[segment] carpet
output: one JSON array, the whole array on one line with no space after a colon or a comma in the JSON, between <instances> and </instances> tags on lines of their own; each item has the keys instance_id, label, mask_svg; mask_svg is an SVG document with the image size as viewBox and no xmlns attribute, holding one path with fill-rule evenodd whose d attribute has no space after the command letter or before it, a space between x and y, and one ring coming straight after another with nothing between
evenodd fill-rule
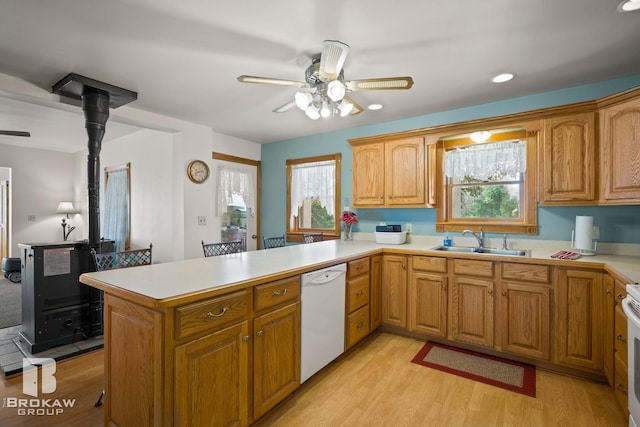
<instances>
[{"instance_id":1,"label":"carpet","mask_svg":"<svg viewBox=\"0 0 640 427\"><path fill-rule=\"evenodd\" d=\"M2 329L21 324L21 291L22 293L21 283L13 283L3 277L1 272L0 274L0 329Z\"/></svg>"},{"instance_id":2,"label":"carpet","mask_svg":"<svg viewBox=\"0 0 640 427\"><path fill-rule=\"evenodd\" d=\"M486 355L433 342L427 342L411 362L498 387L532 397L536 396L536 381L535 366Z\"/></svg>"}]
</instances>

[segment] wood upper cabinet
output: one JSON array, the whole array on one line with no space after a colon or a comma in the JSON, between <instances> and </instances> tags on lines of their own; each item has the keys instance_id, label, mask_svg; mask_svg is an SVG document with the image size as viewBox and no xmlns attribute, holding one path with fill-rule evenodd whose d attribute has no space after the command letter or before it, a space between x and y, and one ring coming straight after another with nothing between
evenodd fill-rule
<instances>
[{"instance_id":1,"label":"wood upper cabinet","mask_svg":"<svg viewBox=\"0 0 640 427\"><path fill-rule=\"evenodd\" d=\"M426 187L425 168L427 162L423 137L411 137L409 138L353 145L352 150L352 178L353 206L360 207L371 207L380 206L393 207L426 206Z\"/></svg>"},{"instance_id":2,"label":"wood upper cabinet","mask_svg":"<svg viewBox=\"0 0 640 427\"><path fill-rule=\"evenodd\" d=\"M608 204L640 203L640 96L620 103L604 107L600 113L601 141L601 203Z\"/></svg>"},{"instance_id":3,"label":"wood upper cabinet","mask_svg":"<svg viewBox=\"0 0 640 427\"><path fill-rule=\"evenodd\" d=\"M596 160L595 112L588 112L544 119L544 135L541 147L539 170L540 184L540 191L539 198L541 203L549 205L593 204L597 201L596 190Z\"/></svg>"},{"instance_id":4,"label":"wood upper cabinet","mask_svg":"<svg viewBox=\"0 0 640 427\"><path fill-rule=\"evenodd\" d=\"M443 258L416 256L412 257L413 265L409 286L409 297L408 330L446 338L447 330L447 285L448 279L446 274L447 259Z\"/></svg>"},{"instance_id":5,"label":"wood upper cabinet","mask_svg":"<svg viewBox=\"0 0 640 427\"><path fill-rule=\"evenodd\" d=\"M396 326L406 328L407 322L407 301L408 257L401 255L383 255L382 276L382 323L386 325Z\"/></svg>"},{"instance_id":6,"label":"wood upper cabinet","mask_svg":"<svg viewBox=\"0 0 640 427\"><path fill-rule=\"evenodd\" d=\"M601 372L603 368L603 302L602 273L589 270L561 268L557 267L555 271L555 314L554 318L556 327L555 344L556 351L554 363L580 369Z\"/></svg>"}]
</instances>

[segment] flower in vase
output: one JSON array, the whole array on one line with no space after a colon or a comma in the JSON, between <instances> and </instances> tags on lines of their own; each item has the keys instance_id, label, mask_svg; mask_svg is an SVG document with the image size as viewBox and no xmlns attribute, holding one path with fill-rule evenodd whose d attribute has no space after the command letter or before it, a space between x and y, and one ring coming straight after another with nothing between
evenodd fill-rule
<instances>
[{"instance_id":1,"label":"flower in vase","mask_svg":"<svg viewBox=\"0 0 640 427\"><path fill-rule=\"evenodd\" d=\"M358 223L358 221L357 216L355 212L347 211L343 211L338 220L345 223L345 225L350 225Z\"/></svg>"}]
</instances>

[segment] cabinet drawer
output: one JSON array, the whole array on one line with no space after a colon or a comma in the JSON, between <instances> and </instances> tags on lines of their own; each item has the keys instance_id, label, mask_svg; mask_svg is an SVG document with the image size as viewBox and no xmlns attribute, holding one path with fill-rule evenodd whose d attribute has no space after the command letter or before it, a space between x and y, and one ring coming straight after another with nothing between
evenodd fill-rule
<instances>
[{"instance_id":1,"label":"cabinet drawer","mask_svg":"<svg viewBox=\"0 0 640 427\"><path fill-rule=\"evenodd\" d=\"M629 413L628 408L628 373L627 368L616 361L615 372L615 378L613 386L614 394L619 404L624 411L626 416Z\"/></svg>"},{"instance_id":2,"label":"cabinet drawer","mask_svg":"<svg viewBox=\"0 0 640 427\"><path fill-rule=\"evenodd\" d=\"M502 268L502 277L506 279L531 281L549 284L550 282L550 267L543 265L512 263L503 263Z\"/></svg>"},{"instance_id":3,"label":"cabinet drawer","mask_svg":"<svg viewBox=\"0 0 640 427\"><path fill-rule=\"evenodd\" d=\"M346 347L349 348L369 334L369 306L367 305L352 313L347 316L347 326Z\"/></svg>"},{"instance_id":4,"label":"cabinet drawer","mask_svg":"<svg viewBox=\"0 0 640 427\"><path fill-rule=\"evenodd\" d=\"M627 331L627 320L626 316L620 306L616 306L615 310L614 333L615 334L614 339L615 352L624 364L626 367L628 362Z\"/></svg>"},{"instance_id":5,"label":"cabinet drawer","mask_svg":"<svg viewBox=\"0 0 640 427\"><path fill-rule=\"evenodd\" d=\"M291 302L299 300L300 294L300 280L298 275L294 277L288 278L261 285L255 286L254 291L254 299L255 311L258 311L287 302Z\"/></svg>"},{"instance_id":6,"label":"cabinet drawer","mask_svg":"<svg viewBox=\"0 0 640 427\"><path fill-rule=\"evenodd\" d=\"M493 277L493 262L489 261L470 260L464 259L455 259L453 262L453 272L456 274L469 275L477 277Z\"/></svg>"},{"instance_id":7,"label":"cabinet drawer","mask_svg":"<svg viewBox=\"0 0 640 427\"><path fill-rule=\"evenodd\" d=\"M347 278L349 279L369 272L369 258L363 258L357 260L351 261L347 263Z\"/></svg>"},{"instance_id":8,"label":"cabinet drawer","mask_svg":"<svg viewBox=\"0 0 640 427\"><path fill-rule=\"evenodd\" d=\"M428 272L447 273L447 259L445 258L432 257L420 256L415 256L412 258L413 264L413 270L430 271Z\"/></svg>"},{"instance_id":9,"label":"cabinet drawer","mask_svg":"<svg viewBox=\"0 0 640 427\"><path fill-rule=\"evenodd\" d=\"M175 335L177 339L203 331L212 332L221 327L230 323L244 318L248 315L249 309L249 295L247 290L240 291L209 299L180 307L176 308L175 325Z\"/></svg>"},{"instance_id":10,"label":"cabinet drawer","mask_svg":"<svg viewBox=\"0 0 640 427\"><path fill-rule=\"evenodd\" d=\"M369 276L368 275L347 281L346 304L346 312L350 313L359 308L369 303Z\"/></svg>"}]
</instances>

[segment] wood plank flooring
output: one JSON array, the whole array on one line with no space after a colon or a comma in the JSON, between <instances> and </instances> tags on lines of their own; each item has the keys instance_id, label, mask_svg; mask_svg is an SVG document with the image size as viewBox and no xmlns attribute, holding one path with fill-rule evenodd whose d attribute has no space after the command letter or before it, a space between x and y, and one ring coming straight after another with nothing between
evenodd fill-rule
<instances>
[{"instance_id":1,"label":"wood plank flooring","mask_svg":"<svg viewBox=\"0 0 640 427\"><path fill-rule=\"evenodd\" d=\"M527 426L626 427L627 423L621 410L617 405L611 389L606 385L537 370L537 398L532 398L414 364L409 361L425 343L413 339L384 333L375 333L354 351L327 367L300 387L295 393L255 426L296 426L411 426ZM54 398L77 398L75 407L59 417L19 417L12 408L0 408L0 426L102 426L103 410L92 406L102 389L103 354L101 350L57 363L57 388ZM2 397L25 397L22 393L22 376L18 376L0 381L0 393Z\"/></svg>"}]
</instances>

